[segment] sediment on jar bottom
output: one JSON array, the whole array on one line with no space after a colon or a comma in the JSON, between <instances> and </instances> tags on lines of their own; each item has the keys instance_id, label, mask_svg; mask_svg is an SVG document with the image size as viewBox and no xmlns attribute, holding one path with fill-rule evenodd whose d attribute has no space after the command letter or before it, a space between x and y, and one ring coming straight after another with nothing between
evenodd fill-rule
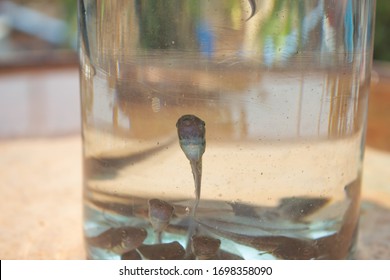
<instances>
[{"instance_id":1,"label":"sediment on jar bottom","mask_svg":"<svg viewBox=\"0 0 390 280\"><path fill-rule=\"evenodd\" d=\"M95 259L113 258L131 260L143 259L158 260L195 259L199 260L212 259L329 259L343 259L351 257L356 237L359 189L350 184L345 189L346 197L344 201L333 203L329 198L307 197L282 198L276 207L256 207L240 203L213 201L203 201L200 205L195 219L189 214L191 202L181 201L168 202L160 199L137 199L136 206L124 203L91 200L87 201L86 220L90 228L100 229L98 235L86 230L86 241L88 258ZM341 219L323 219L325 214L332 217L337 209L345 209Z\"/></svg>"}]
</instances>

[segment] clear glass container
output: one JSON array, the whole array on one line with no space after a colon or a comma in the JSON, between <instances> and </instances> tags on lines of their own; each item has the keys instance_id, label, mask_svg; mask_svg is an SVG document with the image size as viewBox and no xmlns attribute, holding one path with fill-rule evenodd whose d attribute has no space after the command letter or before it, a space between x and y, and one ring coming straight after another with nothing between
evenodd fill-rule
<instances>
[{"instance_id":1,"label":"clear glass container","mask_svg":"<svg viewBox=\"0 0 390 280\"><path fill-rule=\"evenodd\" d=\"M80 0L79 5L79 25L84 177L84 228L87 259L343 259L352 257L356 241L359 214L360 188L372 54L375 0L209 0L160 0Z\"/></svg>"}]
</instances>

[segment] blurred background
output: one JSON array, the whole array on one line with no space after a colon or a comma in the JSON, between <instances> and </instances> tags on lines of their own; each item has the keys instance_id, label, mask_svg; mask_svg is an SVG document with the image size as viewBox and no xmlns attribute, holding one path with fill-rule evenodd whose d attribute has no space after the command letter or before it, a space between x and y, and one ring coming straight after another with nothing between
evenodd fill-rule
<instances>
[{"instance_id":1,"label":"blurred background","mask_svg":"<svg viewBox=\"0 0 390 280\"><path fill-rule=\"evenodd\" d=\"M77 23L77 1L73 0L54 0L50 1L36 0L14 0L10 1L4 0L0 2L0 66L2 70L19 67L34 66L42 66L64 64L72 64L77 63L75 53L76 49Z\"/></svg>"},{"instance_id":2,"label":"blurred background","mask_svg":"<svg viewBox=\"0 0 390 280\"><path fill-rule=\"evenodd\" d=\"M38 0L0 0L0 139L31 136L48 136L61 135L79 132L80 128L78 67L77 48L77 0L54 0L50 1Z\"/></svg>"},{"instance_id":3,"label":"blurred background","mask_svg":"<svg viewBox=\"0 0 390 280\"><path fill-rule=\"evenodd\" d=\"M24 136L61 135L79 131L79 107L78 95L79 91L77 69L77 0L54 0L50 1L38 0L1 0L0 5L0 119L0 139L4 138ZM389 142L390 132L383 131L383 126L377 121L371 120L377 116L383 117L390 107L389 95L385 86L389 76L390 46L390 37L387 32L390 25L390 1L378 0L376 19L373 83L368 132L368 144L375 142L375 146L390 148Z\"/></svg>"},{"instance_id":4,"label":"blurred background","mask_svg":"<svg viewBox=\"0 0 390 280\"><path fill-rule=\"evenodd\" d=\"M54 0L50 1L38 0L1 0L0 5L0 119L0 138L68 134L79 130L78 86L77 65L77 0ZM388 64L390 60L390 38L388 31L390 24L390 1L378 0L376 20L373 83L373 87L370 109L370 115L383 116L389 108L389 94L376 93L386 91L385 86L390 71ZM368 129L368 142L390 149L388 141L390 132L386 133L378 122L370 122ZM388 138L378 137L378 129L381 135L385 134ZM380 78L385 83L378 83Z\"/></svg>"},{"instance_id":5,"label":"blurred background","mask_svg":"<svg viewBox=\"0 0 390 280\"><path fill-rule=\"evenodd\" d=\"M75 53L77 46L77 0L54 0L50 1L38 0L11 0L13 1L2 0L0 3L0 65L1 69L14 67L27 66L34 66L66 64L72 64L77 63ZM390 24L390 1L381 0L377 0L377 4L374 60L385 61L390 61L390 38L388 31Z\"/></svg>"}]
</instances>

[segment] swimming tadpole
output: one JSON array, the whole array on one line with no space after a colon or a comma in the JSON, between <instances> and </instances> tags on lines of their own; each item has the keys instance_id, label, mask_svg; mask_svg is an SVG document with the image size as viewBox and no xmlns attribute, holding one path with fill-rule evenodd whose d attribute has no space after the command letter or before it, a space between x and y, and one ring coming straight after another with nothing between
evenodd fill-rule
<instances>
[{"instance_id":1,"label":"swimming tadpole","mask_svg":"<svg viewBox=\"0 0 390 280\"><path fill-rule=\"evenodd\" d=\"M205 135L205 122L195 115L184 115L179 118L176 124L180 146L185 155L189 161L194 179L195 191L195 200L191 212L191 218L188 230L186 254L191 254L191 239L195 232L197 227L196 228L195 217L197 208L199 204L201 191L202 165L202 157L205 151L206 144Z\"/></svg>"},{"instance_id":2,"label":"swimming tadpole","mask_svg":"<svg viewBox=\"0 0 390 280\"><path fill-rule=\"evenodd\" d=\"M178 132L180 146L185 155L190 163L195 185L195 201L192 210L192 216L194 216L199 203L201 191L202 165L202 155L204 154L206 145L205 134L205 122L196 116L192 115L184 115L179 118L176 125Z\"/></svg>"}]
</instances>

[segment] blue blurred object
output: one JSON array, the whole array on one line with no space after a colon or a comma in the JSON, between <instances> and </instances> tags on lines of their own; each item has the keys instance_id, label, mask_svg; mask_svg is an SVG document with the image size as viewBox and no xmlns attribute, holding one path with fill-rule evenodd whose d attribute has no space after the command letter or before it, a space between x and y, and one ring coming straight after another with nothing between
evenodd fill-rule
<instances>
[{"instance_id":1,"label":"blue blurred object","mask_svg":"<svg viewBox=\"0 0 390 280\"><path fill-rule=\"evenodd\" d=\"M346 48L348 54L348 58L349 62L351 62L353 58L354 45L353 40L354 28L353 21L352 0L348 0L344 19L345 31L344 39Z\"/></svg>"},{"instance_id":2,"label":"blue blurred object","mask_svg":"<svg viewBox=\"0 0 390 280\"><path fill-rule=\"evenodd\" d=\"M61 45L67 42L67 25L65 21L56 18L50 17L44 14L29 8L18 5L9 1L0 2L0 13L5 19L6 24L8 24L10 28L35 36L54 45Z\"/></svg>"},{"instance_id":3,"label":"blue blurred object","mask_svg":"<svg viewBox=\"0 0 390 280\"><path fill-rule=\"evenodd\" d=\"M197 26L196 30L198 41L200 45L200 47L201 53L208 57L212 57L212 56L214 52L214 36L211 30L207 24L208 23L202 22Z\"/></svg>"}]
</instances>

